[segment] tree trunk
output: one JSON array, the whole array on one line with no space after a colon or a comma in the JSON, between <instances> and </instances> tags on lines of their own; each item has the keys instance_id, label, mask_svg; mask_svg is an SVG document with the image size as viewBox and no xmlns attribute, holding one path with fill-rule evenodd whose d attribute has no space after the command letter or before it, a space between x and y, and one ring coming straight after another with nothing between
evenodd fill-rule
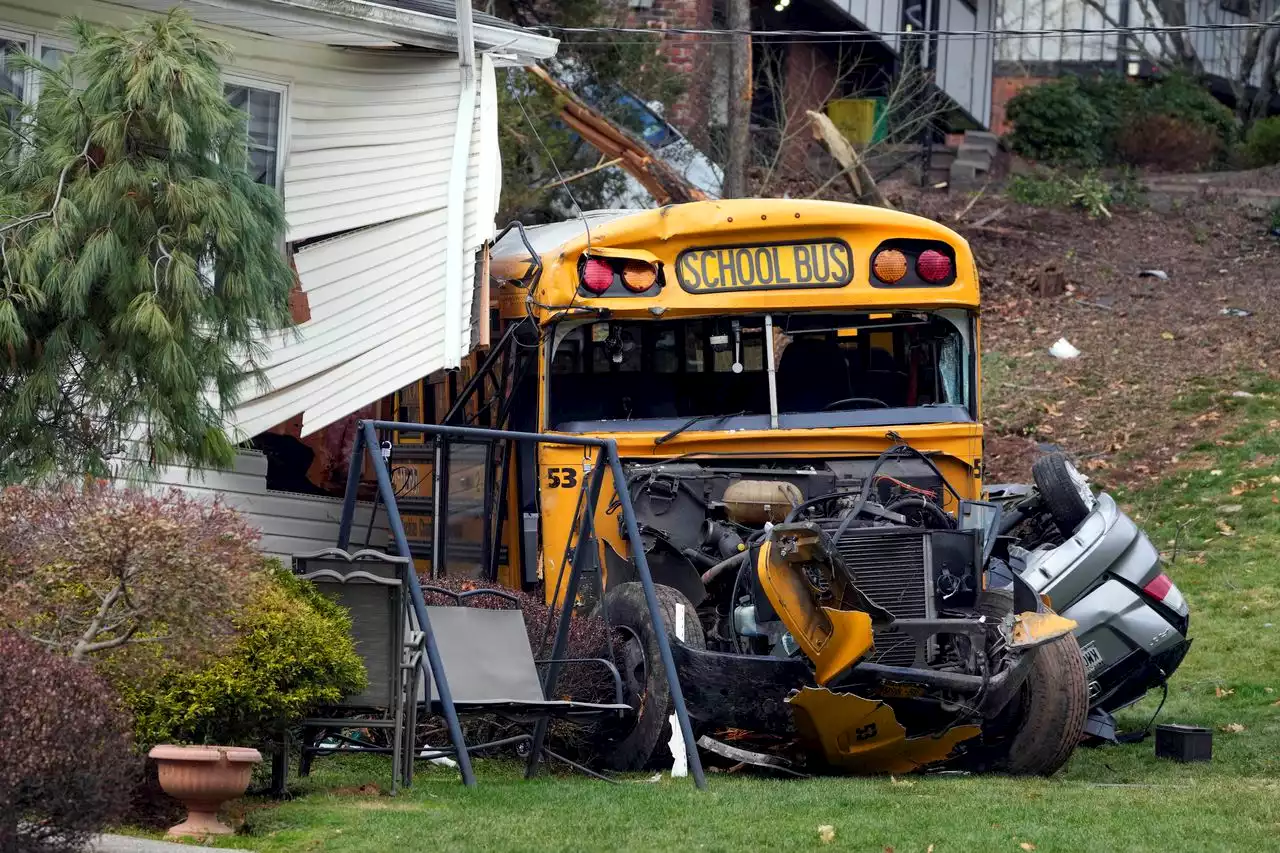
<instances>
[{"instance_id":1,"label":"tree trunk","mask_svg":"<svg viewBox=\"0 0 1280 853\"><path fill-rule=\"evenodd\" d=\"M751 36L739 35L732 38L731 48L727 154L721 195L726 198L739 198L748 195L747 174L751 151L750 123L753 85ZM730 30L745 32L751 30L750 0L728 0L728 26Z\"/></svg>"}]
</instances>

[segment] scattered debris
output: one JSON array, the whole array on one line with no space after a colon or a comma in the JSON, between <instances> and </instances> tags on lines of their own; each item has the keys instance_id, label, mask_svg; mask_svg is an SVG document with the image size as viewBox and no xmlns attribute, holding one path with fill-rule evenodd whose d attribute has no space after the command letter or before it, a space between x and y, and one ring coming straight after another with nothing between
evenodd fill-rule
<instances>
[{"instance_id":1,"label":"scattered debris","mask_svg":"<svg viewBox=\"0 0 1280 853\"><path fill-rule=\"evenodd\" d=\"M1079 350L1071 344L1064 338L1060 338L1050 347L1049 354L1058 359L1072 359L1076 358L1081 354Z\"/></svg>"},{"instance_id":2,"label":"scattered debris","mask_svg":"<svg viewBox=\"0 0 1280 853\"><path fill-rule=\"evenodd\" d=\"M1139 277L1148 277L1155 278L1162 281L1169 281L1169 276L1164 270L1156 269L1145 269L1147 270L1142 270L1138 273Z\"/></svg>"},{"instance_id":3,"label":"scattered debris","mask_svg":"<svg viewBox=\"0 0 1280 853\"><path fill-rule=\"evenodd\" d=\"M1231 396L1237 398L1252 398L1256 396L1254 393L1246 391L1241 390L1237 390L1232 392Z\"/></svg>"},{"instance_id":4,"label":"scattered debris","mask_svg":"<svg viewBox=\"0 0 1280 853\"><path fill-rule=\"evenodd\" d=\"M1219 511L1225 514L1233 514L1242 511L1244 505L1238 504L1229 504L1219 507Z\"/></svg>"},{"instance_id":5,"label":"scattered debris","mask_svg":"<svg viewBox=\"0 0 1280 853\"><path fill-rule=\"evenodd\" d=\"M1222 699L1235 693L1234 689L1225 689L1220 686L1215 686L1215 695L1217 699Z\"/></svg>"},{"instance_id":6,"label":"scattered debris","mask_svg":"<svg viewBox=\"0 0 1280 853\"><path fill-rule=\"evenodd\" d=\"M1160 336L1163 340L1170 341L1175 340L1175 336L1172 332L1168 331L1163 331Z\"/></svg>"},{"instance_id":7,"label":"scattered debris","mask_svg":"<svg viewBox=\"0 0 1280 853\"><path fill-rule=\"evenodd\" d=\"M1219 727L1220 730L1226 733L1236 734L1244 732L1246 728L1243 724L1237 723L1231 723Z\"/></svg>"},{"instance_id":8,"label":"scattered debris","mask_svg":"<svg viewBox=\"0 0 1280 853\"><path fill-rule=\"evenodd\" d=\"M1033 851L1037 849L1035 844L1025 841L1019 844L1020 848L1025 851Z\"/></svg>"},{"instance_id":9,"label":"scattered debris","mask_svg":"<svg viewBox=\"0 0 1280 853\"><path fill-rule=\"evenodd\" d=\"M1217 528L1222 536L1233 536L1235 533L1234 529L1223 520L1219 518L1216 522Z\"/></svg>"},{"instance_id":10,"label":"scattered debris","mask_svg":"<svg viewBox=\"0 0 1280 853\"><path fill-rule=\"evenodd\" d=\"M835 828L831 825L818 825L818 836L822 843L829 843L833 841L835 837Z\"/></svg>"},{"instance_id":11,"label":"scattered debris","mask_svg":"<svg viewBox=\"0 0 1280 853\"><path fill-rule=\"evenodd\" d=\"M807 775L795 770L791 762L781 757L735 747L703 734L697 741L697 746L706 751L743 764L775 771L796 777L807 778Z\"/></svg>"},{"instance_id":12,"label":"scattered debris","mask_svg":"<svg viewBox=\"0 0 1280 853\"><path fill-rule=\"evenodd\" d=\"M1232 307L1224 307L1217 312L1221 315L1242 318L1253 316L1253 312L1244 309Z\"/></svg>"}]
</instances>

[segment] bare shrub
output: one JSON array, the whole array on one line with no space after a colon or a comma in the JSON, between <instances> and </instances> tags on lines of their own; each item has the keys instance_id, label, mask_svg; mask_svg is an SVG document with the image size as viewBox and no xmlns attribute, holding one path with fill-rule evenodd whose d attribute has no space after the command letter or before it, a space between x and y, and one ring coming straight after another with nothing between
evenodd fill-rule
<instances>
[{"instance_id":1,"label":"bare shrub","mask_svg":"<svg viewBox=\"0 0 1280 853\"><path fill-rule=\"evenodd\" d=\"M101 482L82 487L44 488L13 487L0 492L0 584L7 592L0 602L0 621L48 648L79 662L93 656L96 667L113 680L138 678L160 666L195 665L220 648L233 632L232 618L247 601L263 561L254 548L258 534L234 511L219 503L205 504L174 490L162 495L112 488Z\"/></svg>"},{"instance_id":2,"label":"bare shrub","mask_svg":"<svg viewBox=\"0 0 1280 853\"><path fill-rule=\"evenodd\" d=\"M108 685L87 666L49 652L32 641L11 632L0 632L0 759L0 850L27 853L82 850L89 837L123 814L140 765L131 748L129 720Z\"/></svg>"},{"instance_id":3,"label":"bare shrub","mask_svg":"<svg viewBox=\"0 0 1280 853\"><path fill-rule=\"evenodd\" d=\"M1212 126L1169 115L1145 115L1131 121L1122 128L1117 140L1117 149L1122 161L1133 165L1157 169L1162 171L1185 172L1198 171L1212 164L1221 154L1223 147L1222 137Z\"/></svg>"}]
</instances>

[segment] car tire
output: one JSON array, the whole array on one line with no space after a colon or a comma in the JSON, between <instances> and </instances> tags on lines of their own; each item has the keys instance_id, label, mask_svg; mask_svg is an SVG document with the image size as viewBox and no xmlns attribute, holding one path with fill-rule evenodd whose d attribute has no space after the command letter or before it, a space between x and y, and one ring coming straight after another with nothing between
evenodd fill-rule
<instances>
[{"instance_id":1,"label":"car tire","mask_svg":"<svg viewBox=\"0 0 1280 853\"><path fill-rule=\"evenodd\" d=\"M981 762L986 768L1016 775L1052 775L1065 764L1083 736L1089 705L1087 680L1080 648L1074 634L1067 634L1037 648L1030 673L1010 707L988 726ZM1013 611L1013 593L1008 590L987 590L980 595L976 610L982 615L1001 619Z\"/></svg>"},{"instance_id":2,"label":"car tire","mask_svg":"<svg viewBox=\"0 0 1280 853\"><path fill-rule=\"evenodd\" d=\"M650 617L642 586L638 583L623 583L609 590L602 601L601 613L612 629L619 629L624 638L619 649L619 669L623 677L626 699L637 711L628 730L615 733L601 747L601 758L609 768L620 771L644 770L659 752L658 746L669 741L671 734L668 718L672 712L670 689L662 662L655 628ZM675 625L678 603L684 606L685 645L697 649L705 649L705 637L694 607L686 596L672 587L655 585L656 596L667 625ZM668 633L669 642L677 642L674 634Z\"/></svg>"},{"instance_id":3,"label":"car tire","mask_svg":"<svg viewBox=\"0 0 1280 853\"><path fill-rule=\"evenodd\" d=\"M1053 453L1039 458L1033 463L1032 470L1033 479L1044 503L1059 530L1064 537L1070 537L1093 509L1096 500L1089 489L1087 481L1063 453Z\"/></svg>"}]
</instances>

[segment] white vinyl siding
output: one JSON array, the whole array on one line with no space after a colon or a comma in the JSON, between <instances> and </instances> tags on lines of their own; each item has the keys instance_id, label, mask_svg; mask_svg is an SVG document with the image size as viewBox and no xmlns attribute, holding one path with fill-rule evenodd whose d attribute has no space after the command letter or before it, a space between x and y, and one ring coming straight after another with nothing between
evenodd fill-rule
<instances>
[{"instance_id":1,"label":"white vinyl siding","mask_svg":"<svg viewBox=\"0 0 1280 853\"><path fill-rule=\"evenodd\" d=\"M388 56L357 70L321 73L294 84L290 155L285 174L285 189L290 241L305 240L445 207L449 166L458 99L459 71L455 57L407 58Z\"/></svg>"},{"instance_id":2,"label":"white vinyl siding","mask_svg":"<svg viewBox=\"0 0 1280 853\"><path fill-rule=\"evenodd\" d=\"M219 497L229 506L243 513L247 521L263 533L258 548L267 554L287 560L294 555L334 547L337 541L342 509L341 499L268 490L266 486L267 459L260 452L242 451L237 455L233 470L202 472L183 467L172 467L158 472L153 486L159 488L175 487L198 499L213 500ZM352 530L353 548L363 545L372 507L363 501L357 508ZM389 540L384 513L379 513L371 536L371 548L385 548Z\"/></svg>"},{"instance_id":3,"label":"white vinyl siding","mask_svg":"<svg viewBox=\"0 0 1280 853\"><path fill-rule=\"evenodd\" d=\"M992 66L994 45L991 36L942 38L938 40L937 77L940 88L978 123L985 127L989 125L992 88ZM936 28L941 30L967 32L992 29L996 0L978 0L972 5L964 0L940 0Z\"/></svg>"},{"instance_id":4,"label":"white vinyl siding","mask_svg":"<svg viewBox=\"0 0 1280 853\"><path fill-rule=\"evenodd\" d=\"M500 165L497 148L496 87L490 56L480 56L475 114L464 119L473 127L464 201L461 279L448 284L462 295L457 316L445 318L448 184L460 90L460 73L455 55L415 50L340 48L220 28L211 34L232 46L228 82L278 81L288 92L282 100L282 184L287 220L287 241L296 245L294 260L312 317L288 334L273 336L264 364L267 388L245 387L232 424L233 437L240 441L304 413L304 433L312 432L437 369L456 366L464 353L444 350L444 324L457 324L463 343L470 328L475 251L493 232ZM94 22L124 25L139 18L139 10L90 0L46 0L40 11L0 2L0 21L11 20L19 30L55 32L62 18L75 14ZM213 7L186 2L204 21L219 14ZM129 5L167 10L172 3L131 1ZM226 25L240 20L227 11ZM290 13L280 4L281 22Z\"/></svg>"},{"instance_id":5,"label":"white vinyl siding","mask_svg":"<svg viewBox=\"0 0 1280 853\"><path fill-rule=\"evenodd\" d=\"M1118 34L1081 35L1069 33L1002 37L997 43L997 59L1005 63L1047 63L1050 67L1035 69L1035 74L1053 73L1055 64L1088 63L1108 64L1118 68L1130 61L1140 61L1143 53L1131 42L1139 39L1148 51L1159 58L1163 50L1155 34L1139 34L1127 39ZM1135 0L1106 0L1106 17L1080 0L1003 0L999 13L997 27L1010 30L1067 28L1078 29L1110 29L1114 26L1106 19L1136 27L1157 27L1164 23L1154 5L1140 3ZM1228 79L1238 76L1249 30L1192 31L1187 36L1208 73ZM1187 25L1192 26L1247 23L1248 17L1227 9L1217 0L1193 0L1186 5ZM1277 9L1276 0L1263 0L1260 7L1260 20L1267 20ZM1260 61L1253 70L1251 85L1259 84Z\"/></svg>"}]
</instances>

